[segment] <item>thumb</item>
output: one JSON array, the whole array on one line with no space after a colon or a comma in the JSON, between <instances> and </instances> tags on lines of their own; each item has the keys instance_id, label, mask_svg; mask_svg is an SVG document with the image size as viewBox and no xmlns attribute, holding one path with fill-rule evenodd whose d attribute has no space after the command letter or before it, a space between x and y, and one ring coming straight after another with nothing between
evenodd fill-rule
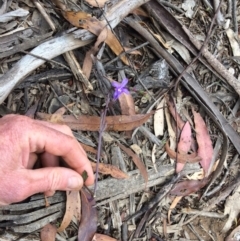
<instances>
[{"instance_id":1,"label":"thumb","mask_svg":"<svg viewBox=\"0 0 240 241\"><path fill-rule=\"evenodd\" d=\"M1 183L0 187L4 187L4 190L0 190L1 195L0 196L0 203L4 203L7 204L21 201L34 194L41 192L45 192L59 190L80 190L83 184L83 180L81 176L76 172L68 168L60 167L47 167L34 170L25 169L16 171L12 173L3 181L7 183Z\"/></svg>"}]
</instances>

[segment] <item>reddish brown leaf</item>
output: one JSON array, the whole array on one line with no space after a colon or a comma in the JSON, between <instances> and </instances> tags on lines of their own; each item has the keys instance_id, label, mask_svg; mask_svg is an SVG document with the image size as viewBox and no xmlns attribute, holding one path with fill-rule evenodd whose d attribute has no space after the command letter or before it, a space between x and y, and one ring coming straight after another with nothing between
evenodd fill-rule
<instances>
[{"instance_id":1,"label":"reddish brown leaf","mask_svg":"<svg viewBox=\"0 0 240 241\"><path fill-rule=\"evenodd\" d=\"M79 215L80 215L80 206L81 206L80 202L79 191L67 191L66 194L67 194L66 209L65 214L62 221L61 225L58 229L57 231L60 232L64 231L64 229L66 229L70 223L74 215L79 214L76 216L79 216L76 218L80 219Z\"/></svg>"},{"instance_id":2,"label":"reddish brown leaf","mask_svg":"<svg viewBox=\"0 0 240 241\"><path fill-rule=\"evenodd\" d=\"M89 79L92 68L93 63L92 56L92 55L94 56L98 51L99 45L106 40L108 33L106 28L104 28L99 35L97 39L97 40L92 48L89 51L88 50L84 59L83 66L82 68L83 72L88 79Z\"/></svg>"},{"instance_id":3,"label":"reddish brown leaf","mask_svg":"<svg viewBox=\"0 0 240 241\"><path fill-rule=\"evenodd\" d=\"M184 163L188 162L193 163L198 162L202 159L195 153L189 154L182 154L178 153L178 154L173 150L169 147L169 143L167 142L165 146L166 150L166 151L170 157L171 158L176 160L176 158L179 163Z\"/></svg>"},{"instance_id":4,"label":"reddish brown leaf","mask_svg":"<svg viewBox=\"0 0 240 241\"><path fill-rule=\"evenodd\" d=\"M83 148L86 152L90 152L96 154L97 154L97 150L90 146L86 145L82 143L80 143Z\"/></svg>"},{"instance_id":5,"label":"reddish brown leaf","mask_svg":"<svg viewBox=\"0 0 240 241\"><path fill-rule=\"evenodd\" d=\"M138 168L144 179L147 184L148 181L148 174L145 166L139 157L139 156L134 153L131 149L127 148L121 144L119 143L117 143L122 150L127 153L127 155L131 156L133 160L133 161Z\"/></svg>"},{"instance_id":6,"label":"reddish brown leaf","mask_svg":"<svg viewBox=\"0 0 240 241\"><path fill-rule=\"evenodd\" d=\"M50 224L45 225L42 229L40 233L41 240L44 241L55 241L56 237L57 230L56 226L53 225L49 223Z\"/></svg>"},{"instance_id":7,"label":"reddish brown leaf","mask_svg":"<svg viewBox=\"0 0 240 241\"><path fill-rule=\"evenodd\" d=\"M110 175L115 178L120 179L125 179L129 177L128 175L115 166L108 164L103 163L99 163L98 169L99 173L101 173L105 175ZM91 162L91 165L93 169L93 171L96 171L96 165L98 165L94 162Z\"/></svg>"},{"instance_id":8,"label":"reddish brown leaf","mask_svg":"<svg viewBox=\"0 0 240 241\"><path fill-rule=\"evenodd\" d=\"M178 152L181 154L186 154L190 151L191 147L192 139L191 127L189 123L190 122L186 122L181 132L180 139L178 145ZM183 169L184 165L183 163L177 162L176 168L176 172L178 173Z\"/></svg>"},{"instance_id":9,"label":"reddish brown leaf","mask_svg":"<svg viewBox=\"0 0 240 241\"><path fill-rule=\"evenodd\" d=\"M175 120L179 129L182 129L184 127L185 123L180 116L176 110L174 105L167 97L166 99L168 107L169 110L171 114Z\"/></svg>"},{"instance_id":10,"label":"reddish brown leaf","mask_svg":"<svg viewBox=\"0 0 240 241\"><path fill-rule=\"evenodd\" d=\"M196 133L196 137L198 145L198 157L199 155L202 159L200 162L201 166L202 166L206 176L209 174L209 167L212 159L213 153L213 149L212 142L209 135L206 125L203 119L200 114L192 110L194 117L195 129Z\"/></svg>"},{"instance_id":11,"label":"reddish brown leaf","mask_svg":"<svg viewBox=\"0 0 240 241\"><path fill-rule=\"evenodd\" d=\"M63 15L66 19L68 21L73 25L76 27L82 28L86 29L97 36L99 36L103 29L106 28L107 32L107 37L105 40L106 43L118 57L124 50L122 46L116 37L108 27L106 27L106 24L93 17L88 17L82 16L82 12L77 12L65 11L67 12L63 12ZM128 61L125 55L124 55L120 57L125 64L129 65Z\"/></svg>"},{"instance_id":12,"label":"reddish brown leaf","mask_svg":"<svg viewBox=\"0 0 240 241\"><path fill-rule=\"evenodd\" d=\"M199 190L207 184L209 180L207 179L209 178L203 178L205 179L197 180L189 180L177 183L171 191L170 193L173 195L180 196L186 196L190 194L191 193L197 192Z\"/></svg>"},{"instance_id":13,"label":"reddish brown leaf","mask_svg":"<svg viewBox=\"0 0 240 241\"><path fill-rule=\"evenodd\" d=\"M93 238L92 241L117 241L117 240L113 238L103 234L100 234L96 233Z\"/></svg>"},{"instance_id":14,"label":"reddish brown leaf","mask_svg":"<svg viewBox=\"0 0 240 241\"><path fill-rule=\"evenodd\" d=\"M97 227L97 211L95 205L96 204L94 199L91 194L90 194L84 189L82 189L81 192L82 213L81 223L80 224L78 234L78 241L90 241L92 240L95 233L96 233Z\"/></svg>"},{"instance_id":15,"label":"reddish brown leaf","mask_svg":"<svg viewBox=\"0 0 240 241\"><path fill-rule=\"evenodd\" d=\"M42 113L38 112L37 117L43 120L49 121L60 124L64 124L68 125L71 129L75 130L92 131L98 131L100 127L100 121L101 121L100 117L96 116L79 116L77 120L74 116L69 115L65 115L61 116L59 115ZM132 116L107 116L106 119L106 130L121 131L128 131L132 130L146 122L153 113L152 111L151 113L145 114L139 114Z\"/></svg>"}]
</instances>

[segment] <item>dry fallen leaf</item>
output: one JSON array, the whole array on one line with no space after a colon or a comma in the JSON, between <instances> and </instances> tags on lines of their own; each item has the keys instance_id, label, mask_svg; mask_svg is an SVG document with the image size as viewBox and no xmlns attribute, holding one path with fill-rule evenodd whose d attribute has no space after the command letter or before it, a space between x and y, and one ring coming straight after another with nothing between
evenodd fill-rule
<instances>
[{"instance_id":1,"label":"dry fallen leaf","mask_svg":"<svg viewBox=\"0 0 240 241\"><path fill-rule=\"evenodd\" d=\"M93 238L92 241L117 241L117 240L113 238L103 234L100 234L96 233Z\"/></svg>"},{"instance_id":2,"label":"dry fallen leaf","mask_svg":"<svg viewBox=\"0 0 240 241\"><path fill-rule=\"evenodd\" d=\"M167 154L171 157L170 158L177 160L179 163L184 163L188 162L193 163L201 161L201 157L198 156L197 153L185 154L177 153L169 147L169 143L167 142L165 146Z\"/></svg>"},{"instance_id":3,"label":"dry fallen leaf","mask_svg":"<svg viewBox=\"0 0 240 241\"><path fill-rule=\"evenodd\" d=\"M173 189L169 192L173 195L180 196L186 196L192 193L196 192L206 185L208 182L209 181L208 178L203 178L205 179L197 180L189 180L180 182L174 185Z\"/></svg>"},{"instance_id":4,"label":"dry fallen leaf","mask_svg":"<svg viewBox=\"0 0 240 241\"><path fill-rule=\"evenodd\" d=\"M67 228L71 221L74 215L76 215L77 218L80 222L80 207L81 209L80 196L79 191L67 191L66 194L67 195L66 208L65 214L64 216L61 224L57 231L60 232L64 231Z\"/></svg>"},{"instance_id":5,"label":"dry fallen leaf","mask_svg":"<svg viewBox=\"0 0 240 241\"><path fill-rule=\"evenodd\" d=\"M178 152L181 154L186 154L190 151L191 147L192 139L191 127L189 123L190 122L186 122L181 132L180 139L178 145ZM183 163L178 162L178 160L177 159L176 172L178 173L183 169L184 165Z\"/></svg>"},{"instance_id":6,"label":"dry fallen leaf","mask_svg":"<svg viewBox=\"0 0 240 241\"><path fill-rule=\"evenodd\" d=\"M156 136L162 136L164 133L164 110L165 102L165 98L157 105L156 109L157 109L154 115L154 132Z\"/></svg>"},{"instance_id":7,"label":"dry fallen leaf","mask_svg":"<svg viewBox=\"0 0 240 241\"><path fill-rule=\"evenodd\" d=\"M209 135L206 124L200 114L192 110L194 117L195 129L196 133L196 137L198 145L198 156L201 157L202 161L201 159L200 163L204 170L205 174L205 176L208 176L210 171L209 169L213 154L213 149L212 142Z\"/></svg>"},{"instance_id":8,"label":"dry fallen leaf","mask_svg":"<svg viewBox=\"0 0 240 241\"><path fill-rule=\"evenodd\" d=\"M176 134L174 130L173 129L170 116L169 109L167 108L164 109L166 120L168 131L169 139L170 143L170 147L171 149L175 149L176 147Z\"/></svg>"},{"instance_id":9,"label":"dry fallen leaf","mask_svg":"<svg viewBox=\"0 0 240 241\"><path fill-rule=\"evenodd\" d=\"M63 12L63 16L67 19L66 20L70 22L73 26L86 29L97 36L99 36L103 29L106 28L107 32L107 36L105 40L106 43L117 56L119 56L124 50L122 46L116 37L111 30L106 25L106 24L93 17L82 17L82 11L80 15L79 16L78 12L66 11L67 12ZM120 57L125 64L129 65L128 61L125 55L124 55Z\"/></svg>"},{"instance_id":10,"label":"dry fallen leaf","mask_svg":"<svg viewBox=\"0 0 240 241\"><path fill-rule=\"evenodd\" d=\"M53 225L49 223L50 224L45 225L42 229L40 233L40 235L41 241L54 241L56 240L56 236L57 230L56 226Z\"/></svg>"},{"instance_id":11,"label":"dry fallen leaf","mask_svg":"<svg viewBox=\"0 0 240 241\"><path fill-rule=\"evenodd\" d=\"M129 177L128 175L115 166L108 164L103 163L99 163L98 168L99 173L101 173L105 175L110 175L115 178L120 179L125 179ZM94 162L91 162L91 166L92 166L94 173L96 170L96 165L98 165Z\"/></svg>"},{"instance_id":12,"label":"dry fallen leaf","mask_svg":"<svg viewBox=\"0 0 240 241\"><path fill-rule=\"evenodd\" d=\"M135 108L134 100L131 94L128 94L122 93L119 97L118 99L120 104L121 110L121 114L123 115L132 116L136 115ZM132 134L132 132L128 132L127 131L126 136L130 138Z\"/></svg>"},{"instance_id":13,"label":"dry fallen leaf","mask_svg":"<svg viewBox=\"0 0 240 241\"><path fill-rule=\"evenodd\" d=\"M145 166L141 160L140 160L139 156L135 154L132 150L126 147L119 143L117 143L122 150L128 155L132 157L133 161L138 168L144 179L147 184L148 180L148 174Z\"/></svg>"},{"instance_id":14,"label":"dry fallen leaf","mask_svg":"<svg viewBox=\"0 0 240 241\"><path fill-rule=\"evenodd\" d=\"M172 210L173 210L180 201L182 198L182 196L178 196L176 197L175 197L169 208L168 213L168 223L170 224L171 223L170 218Z\"/></svg>"},{"instance_id":15,"label":"dry fallen leaf","mask_svg":"<svg viewBox=\"0 0 240 241\"><path fill-rule=\"evenodd\" d=\"M100 127L101 118L97 116L79 116L77 120L73 115L65 115L49 114L37 112L37 117L43 120L50 121L54 123L63 124L68 125L71 129L75 130L90 131L98 131ZM133 116L107 116L106 119L106 130L121 131L129 131L135 129L135 128L140 126L148 120L153 113L154 112L149 112L151 113L143 114L137 114Z\"/></svg>"},{"instance_id":16,"label":"dry fallen leaf","mask_svg":"<svg viewBox=\"0 0 240 241\"><path fill-rule=\"evenodd\" d=\"M78 232L78 240L81 241L90 241L92 240L95 233L96 233L97 227L97 212L96 207L94 207L96 203L94 199L91 194L90 194L84 189L85 188L81 189L81 194L82 212L82 216Z\"/></svg>"},{"instance_id":17,"label":"dry fallen leaf","mask_svg":"<svg viewBox=\"0 0 240 241\"><path fill-rule=\"evenodd\" d=\"M92 48L89 51L88 50L84 59L83 66L82 68L83 72L88 79L89 79L92 68L93 63L92 56L94 56L98 51L99 45L106 40L108 33L106 28L104 28L99 35L97 39L97 40Z\"/></svg>"},{"instance_id":18,"label":"dry fallen leaf","mask_svg":"<svg viewBox=\"0 0 240 241\"><path fill-rule=\"evenodd\" d=\"M172 116L175 120L179 129L182 129L185 124L185 123L180 116L176 110L173 103L167 98L166 99L168 107L169 110Z\"/></svg>"}]
</instances>

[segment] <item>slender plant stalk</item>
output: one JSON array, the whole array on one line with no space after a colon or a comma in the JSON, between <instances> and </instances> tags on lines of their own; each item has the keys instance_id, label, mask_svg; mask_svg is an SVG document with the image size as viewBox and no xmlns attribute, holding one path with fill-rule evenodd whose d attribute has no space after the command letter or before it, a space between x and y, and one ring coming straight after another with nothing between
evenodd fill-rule
<instances>
[{"instance_id":1,"label":"slender plant stalk","mask_svg":"<svg viewBox=\"0 0 240 241\"><path fill-rule=\"evenodd\" d=\"M99 130L98 146L97 153L97 158L96 156L97 161L95 177L94 187L93 196L94 197L96 196L97 184L98 179L99 165L100 158L101 154L102 142L102 137L104 130L105 132L106 126L106 116L110 100L110 95L108 94L107 96L105 109L103 111L101 115L101 118Z\"/></svg>"}]
</instances>

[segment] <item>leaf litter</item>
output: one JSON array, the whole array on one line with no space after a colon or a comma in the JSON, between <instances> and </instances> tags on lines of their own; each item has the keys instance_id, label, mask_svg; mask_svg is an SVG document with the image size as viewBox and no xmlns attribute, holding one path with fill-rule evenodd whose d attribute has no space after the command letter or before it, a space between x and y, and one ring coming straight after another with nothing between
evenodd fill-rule
<instances>
[{"instance_id":1,"label":"leaf litter","mask_svg":"<svg viewBox=\"0 0 240 241\"><path fill-rule=\"evenodd\" d=\"M188 228L188 224L181 226L184 222L180 208L191 205L200 210L204 210L204 205L208 200L201 200L201 193L205 186L211 178L211 172L210 168L216 136L222 135L208 117L207 111L203 119L200 114L191 109L199 110L202 114L202 108L209 103L194 84L190 90L180 82L179 88L183 94L172 99L171 90L164 95L168 89L167 80L162 85L154 76L159 70L150 69L152 73L139 84L138 75L145 71L153 62L157 63L159 59L154 56L161 49L154 46L145 45L137 49L135 54L128 55L122 53L144 43L145 36L139 31L132 31L125 21L112 31L103 20L104 14L108 14L108 8L112 4L105 1L87 1L89 5L80 10L72 3L55 0L58 9L43 0L43 9L47 9L48 15L63 26L72 27L62 18L62 14L75 26L82 28L86 37L89 29L98 38L85 48L73 50L83 74L83 79L90 81L94 90L86 90L80 79L76 80L67 73L63 81L56 63L49 61L23 82L25 90L16 88L6 102L2 105L1 114L12 112L21 114L27 112L33 104L37 106L31 115L33 117L37 109L39 118L56 123L66 124L80 135L86 137L80 140L89 156L96 153L96 149L88 145L90 138L95 147L101 120L100 116L105 102L105 97L99 86L104 86L105 93L112 93L114 89L109 89L104 81L120 81L126 76L129 80L128 86L129 94L121 94L118 99L110 103L106 120L107 124L105 130L110 137L109 141L102 145L104 151L101 157L100 170L104 175L100 175L99 182L111 179L110 175L118 179L119 183L132 174L121 170L135 171L136 167L130 161L134 160L146 182L148 178L148 171L154 168L155 173L159 172L159 164L164 171L165 165L171 165L176 172L187 172L169 192L165 189L167 185L162 182L153 188L144 190L148 195L147 200L142 193L132 193L129 198L124 197L112 202L111 206L118 207L119 217L123 219L129 214L136 212L140 206L147 202L161 189L166 198L162 198L158 206L148 206L152 212L147 211L141 220L134 222L149 225L152 231L148 233L154 241L156 232L163 240L178 240L182 238L197 239ZM164 11L164 0L161 5L150 2L150 6L157 6L151 10L161 12L159 20L153 13L149 18L149 9L145 5L144 10L137 8L129 12L136 14L147 32L162 41L164 47L172 53L175 49L171 43L178 41L178 49L186 48L186 53L194 54L194 49L191 42L185 37L181 27L191 19L190 30L194 32L197 39L205 39L206 31L212 19L212 15L205 8L206 1L200 1L198 8L195 1L187 1L175 3L167 7L172 13ZM122 230L112 230L108 205L101 206L98 212L102 212L102 220L99 216L98 232L105 233L115 238L96 233L96 209L89 195L84 193L81 200L85 208L84 214L89 220L82 218L79 231L79 240L91 240L93 235L95 240L120 240L122 234L126 241L130 232L136 238L143 238L139 236L140 230L127 223L128 230L122 233ZM10 40L4 36L0 36L0 46L5 59L1 62L1 74L6 73L16 62L21 57L14 58L15 53L19 54L18 45L26 50L42 45L37 41L33 41L36 33L24 34L20 41L10 31L21 23L21 29L27 30L29 22L24 20L24 16L13 16L9 22L1 23L0 34L9 32ZM238 114L237 97L233 89L227 88L228 80L220 87L213 82L215 71L207 69L208 65L202 61L191 69L199 82L210 95L224 100L219 107L224 118L237 122ZM229 70L237 77L237 54L238 48L236 27L226 24L222 30L220 25L216 25L216 42L209 42L210 49L215 49L218 59L223 61L226 66L230 66ZM225 213L230 215L224 227L224 232L228 232L236 226L233 220L238 216L239 210L231 199L237 200L237 188L234 193L225 198L226 202L221 206L216 207L220 213L225 205ZM116 141L120 141L123 147L121 154L125 157L121 161L121 168L112 165L109 151ZM131 138L128 134L142 125L157 136L162 145L154 145L140 130ZM191 222L192 230L205 240L212 240L205 234L215 230L211 224L206 227L207 219L202 219L203 223L202 228L207 230L204 235L196 222ZM16 10L21 7L28 12L28 16L31 20L34 3L30 1L12 1L11 10ZM104 74L95 77L96 67L92 60L98 56L98 51L103 51L103 57L99 59L106 70ZM62 112L51 114L49 104L54 96L57 100L56 109L60 108L64 105L68 106L66 115ZM73 211L65 212L62 222L69 216L67 223L71 223L65 230L66 224L63 229L71 234L76 221L72 216ZM167 108L162 102L156 111L148 114L147 110L159 97L167 103ZM234 174L227 176L226 181L223 185L227 188L230 182L237 174L237 166ZM194 93L199 91L204 104L194 102ZM180 53L174 55L181 63L184 59L189 64L190 54L187 59ZM39 21L40 25L35 27L48 34L49 28L40 24L45 21ZM133 145L139 146L138 155L127 148ZM34 75L39 73L43 74L45 80L34 79ZM168 36L157 26L158 22L165 26ZM56 71L54 76L48 76L48 67ZM172 69L177 70L165 56L163 61L168 63ZM224 43L223 33L228 37L231 45ZM221 15L229 6L224 2L221 11ZM199 167L189 174L189 166ZM215 182L210 188L211 192L217 190ZM223 171L227 173L229 158L224 167ZM174 28L167 22L170 18L172 23L177 23ZM164 136L168 136L170 140L165 144ZM222 240L216 230L216 240ZM58 96L53 95L52 91L49 86L54 89ZM221 186L215 195L221 195ZM172 71L169 78L174 81L173 73ZM71 206L70 210L75 210L73 204L66 204ZM10 12L8 8L3 7L4 12ZM69 97L67 101L61 97L65 95ZM171 195L177 195L171 203ZM72 198L68 194L66 203ZM143 225L142 234L147 233ZM65 66L71 65L66 59ZM230 96L230 100L225 98L225 94ZM190 215L186 215L186 219L191 219ZM104 7L104 12L97 6ZM26 84L33 77L31 84ZM217 224L212 217L212 224ZM150 21L154 21L154 29ZM222 81L218 76L218 84ZM188 18L183 15L184 10ZM13 54L13 58L6 59ZM187 102L181 98L188 98ZM231 147L231 156L234 151ZM133 3L129 1L126 6ZM50 86L47 81L52 81ZM134 90L134 86L140 87ZM33 25L38 22L32 21ZM30 38L30 42L25 41Z\"/></svg>"}]
</instances>

